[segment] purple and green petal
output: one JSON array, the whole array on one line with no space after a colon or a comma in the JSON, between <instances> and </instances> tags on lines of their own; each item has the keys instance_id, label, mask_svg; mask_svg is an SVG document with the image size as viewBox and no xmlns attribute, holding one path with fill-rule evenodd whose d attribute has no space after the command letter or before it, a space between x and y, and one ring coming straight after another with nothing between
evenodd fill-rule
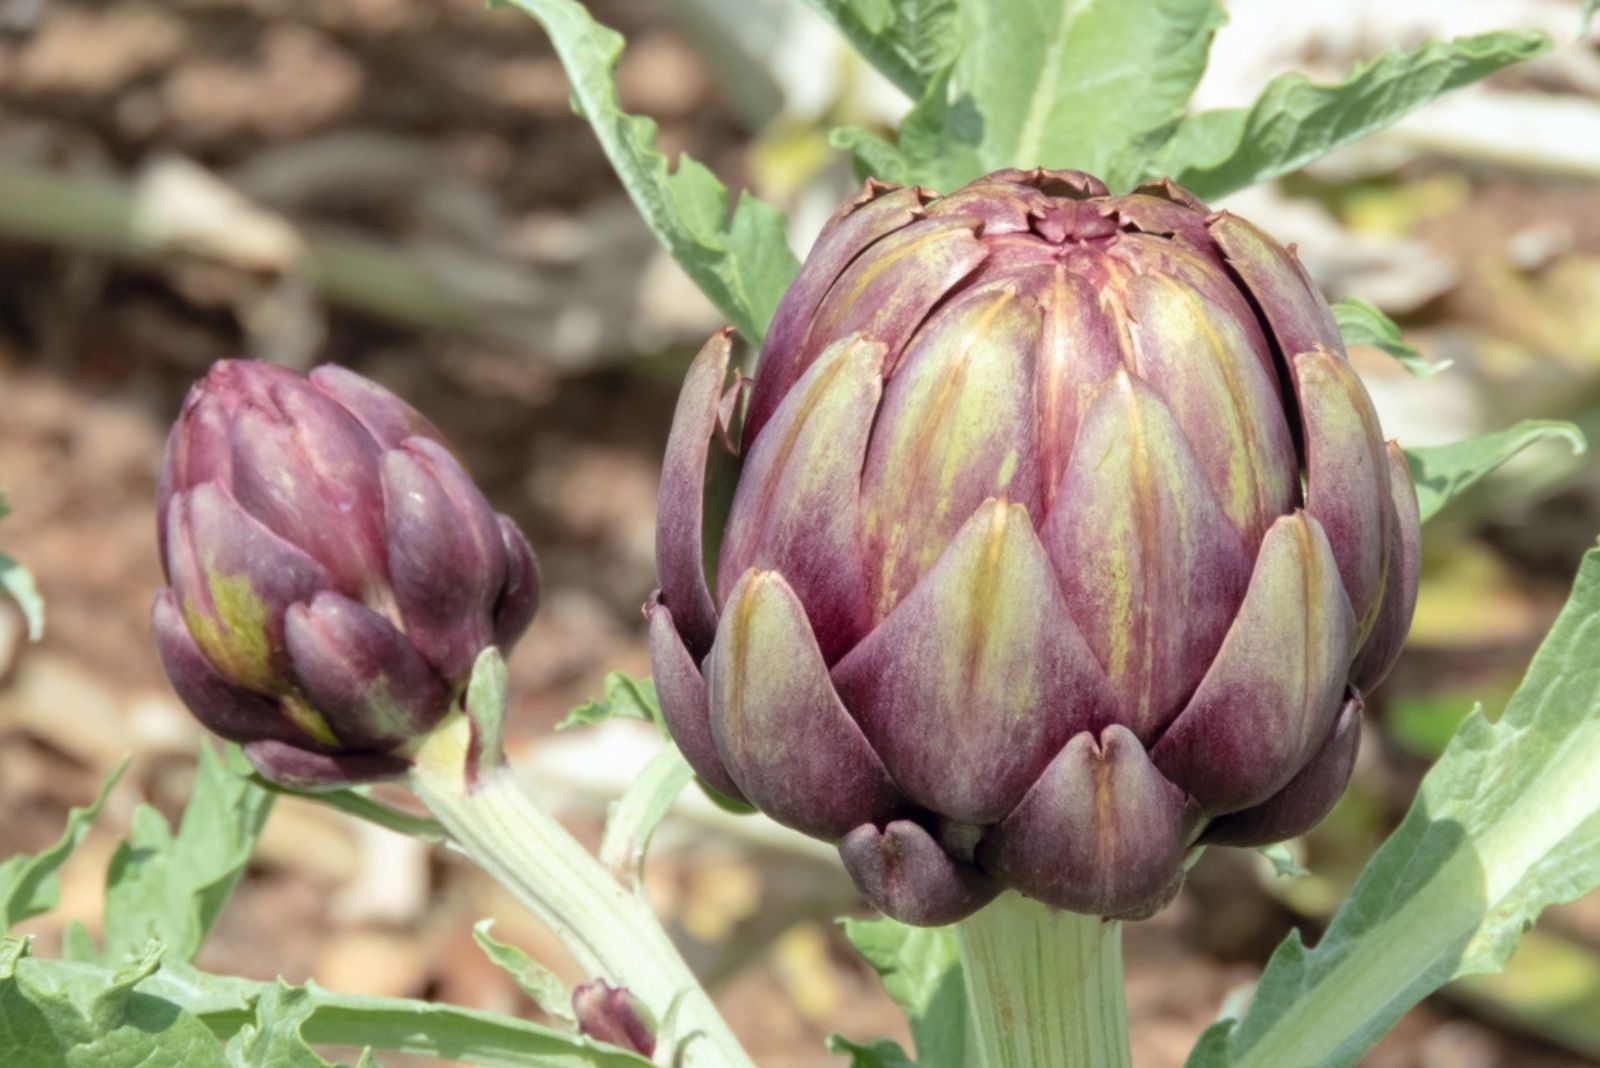
<instances>
[{"instance_id":1,"label":"purple and green petal","mask_svg":"<svg viewBox=\"0 0 1600 1068\"><path fill-rule=\"evenodd\" d=\"M276 741L251 742L243 747L243 753L255 769L265 778L284 787L306 791L325 790L400 778L410 769L410 761L404 757L386 753L324 753L311 751Z\"/></svg>"},{"instance_id":2,"label":"purple and green petal","mask_svg":"<svg viewBox=\"0 0 1600 1068\"><path fill-rule=\"evenodd\" d=\"M302 380L292 379L241 406L230 429L233 448L232 491L244 509L282 537L307 552L328 569L340 591L355 598L382 587L386 579L379 488L379 449L373 438L342 407Z\"/></svg>"},{"instance_id":3,"label":"purple and green petal","mask_svg":"<svg viewBox=\"0 0 1600 1068\"><path fill-rule=\"evenodd\" d=\"M1342 354L1342 341L1325 298L1306 273L1297 256L1253 224L1225 210L1211 217L1209 227L1211 234L1226 260L1256 300L1284 357L1321 348Z\"/></svg>"},{"instance_id":4,"label":"purple and green petal","mask_svg":"<svg viewBox=\"0 0 1600 1068\"><path fill-rule=\"evenodd\" d=\"M465 682L478 655L493 642L490 614L507 577L506 554L498 521L472 480L445 448L431 439L416 437L382 454L382 494L388 561L395 601L404 629L421 654L451 684Z\"/></svg>"},{"instance_id":5,"label":"purple and green petal","mask_svg":"<svg viewBox=\"0 0 1600 1068\"><path fill-rule=\"evenodd\" d=\"M1191 248L1211 255L1212 241L1206 225L1206 211L1203 207L1199 209L1160 195L1153 195L1149 192L1136 192L1115 200L1116 214L1123 225L1155 237L1174 238Z\"/></svg>"},{"instance_id":6,"label":"purple and green petal","mask_svg":"<svg viewBox=\"0 0 1600 1068\"><path fill-rule=\"evenodd\" d=\"M1048 206L1050 200L1036 188L996 174L975 181L930 203L924 213L928 218L951 217L965 217L982 220L985 242L1004 234L1029 232L1033 213Z\"/></svg>"},{"instance_id":7,"label":"purple and green petal","mask_svg":"<svg viewBox=\"0 0 1600 1068\"><path fill-rule=\"evenodd\" d=\"M352 415L382 448L395 448L409 437L420 436L445 444L444 436L434 424L412 406L387 389L367 378L338 365L327 364L314 369L309 376L311 383Z\"/></svg>"},{"instance_id":8,"label":"purple and green petal","mask_svg":"<svg viewBox=\"0 0 1600 1068\"><path fill-rule=\"evenodd\" d=\"M909 820L894 820L881 829L866 823L847 834L838 846L845 867L863 897L879 911L900 922L916 926L940 926L964 919L991 901L1002 887L972 866L950 857L923 827Z\"/></svg>"},{"instance_id":9,"label":"purple and green petal","mask_svg":"<svg viewBox=\"0 0 1600 1068\"><path fill-rule=\"evenodd\" d=\"M450 710L450 692L439 677L395 625L362 604L331 592L322 592L306 604L292 605L285 618L285 637L295 676L303 695L345 747L357 749L386 749L406 744L431 730Z\"/></svg>"},{"instance_id":10,"label":"purple and green petal","mask_svg":"<svg viewBox=\"0 0 1600 1068\"><path fill-rule=\"evenodd\" d=\"M1067 468L1082 416L1099 387L1123 366L1119 334L1091 284L1057 263L1046 272L1038 272L1039 284L1034 292L1042 313L1041 341L1035 372L1034 392L1038 433L1041 514L1049 513Z\"/></svg>"},{"instance_id":11,"label":"purple and green petal","mask_svg":"<svg viewBox=\"0 0 1600 1068\"><path fill-rule=\"evenodd\" d=\"M1253 551L1271 522L1295 505L1299 481L1296 457L1277 382L1270 374L1252 336L1253 326L1206 297L1205 293L1162 272L1127 277L1124 294L1134 373L1151 385L1166 402L1194 450L1202 472L1225 513L1240 532L1247 549Z\"/></svg>"},{"instance_id":12,"label":"purple and green petal","mask_svg":"<svg viewBox=\"0 0 1600 1068\"><path fill-rule=\"evenodd\" d=\"M646 605L653 679L664 718L675 743L696 773L715 790L736 800L745 800L723 762L711 730L706 683L699 666L686 647L669 609L656 598Z\"/></svg>"},{"instance_id":13,"label":"purple and green petal","mask_svg":"<svg viewBox=\"0 0 1600 1068\"><path fill-rule=\"evenodd\" d=\"M1249 580L1251 563L1237 531L1216 502L1174 417L1152 388L1120 371L1100 391L1081 424L1071 463L1041 535L1061 581L1068 609L1104 669L1120 702L1119 720L1143 740L1153 740L1177 712L1209 666L1229 628Z\"/></svg>"},{"instance_id":14,"label":"purple and green petal","mask_svg":"<svg viewBox=\"0 0 1600 1068\"><path fill-rule=\"evenodd\" d=\"M1359 747L1362 705L1359 698L1353 697L1345 702L1327 738L1309 762L1288 784L1267 800L1250 808L1223 816L1210 825L1200 839L1200 843L1234 846L1257 846L1285 840L1305 833L1322 820L1344 792L1352 772Z\"/></svg>"},{"instance_id":15,"label":"purple and green petal","mask_svg":"<svg viewBox=\"0 0 1600 1068\"><path fill-rule=\"evenodd\" d=\"M158 652L167 675L178 695L207 729L224 738L241 743L266 740L313 746L320 744L282 713L274 698L239 687L222 676L194 642L174 593L167 589L157 596L151 617Z\"/></svg>"},{"instance_id":16,"label":"purple and green petal","mask_svg":"<svg viewBox=\"0 0 1600 1068\"><path fill-rule=\"evenodd\" d=\"M1357 656L1352 673L1352 684L1363 693L1369 693L1386 677L1399 655L1411 623L1417 599L1421 558L1421 525L1417 495L1404 453L1396 443L1390 441L1386 448L1393 511L1388 512L1389 538L1388 565L1383 598L1371 631Z\"/></svg>"},{"instance_id":17,"label":"purple and green petal","mask_svg":"<svg viewBox=\"0 0 1600 1068\"><path fill-rule=\"evenodd\" d=\"M980 843L980 860L999 880L1046 904L1080 913L1123 918L1141 918L1154 913L1172 898L1181 882L1188 831L1184 793L1156 770L1139 739L1124 727L1112 725L1097 738L1087 732L1075 735L1051 762L1015 809Z\"/></svg>"},{"instance_id":18,"label":"purple and green petal","mask_svg":"<svg viewBox=\"0 0 1600 1068\"><path fill-rule=\"evenodd\" d=\"M915 188L894 189L869 180L862 193L844 206L823 228L805 262L776 309L762 348L748 410L746 440L753 440L807 366L806 337L819 306L843 271L872 245L920 216L924 195Z\"/></svg>"},{"instance_id":19,"label":"purple and green petal","mask_svg":"<svg viewBox=\"0 0 1600 1068\"><path fill-rule=\"evenodd\" d=\"M1391 530L1386 518L1393 506L1389 475L1389 460L1379 429L1378 418L1365 389L1348 360L1323 349L1294 355L1291 365L1300 407L1306 465L1306 509L1326 531L1363 639L1374 624L1383 595Z\"/></svg>"},{"instance_id":20,"label":"purple and green petal","mask_svg":"<svg viewBox=\"0 0 1600 1068\"><path fill-rule=\"evenodd\" d=\"M1194 799L1208 816L1232 812L1260 803L1282 788L1302 767L1328 732L1340 705L1355 644L1356 625L1327 538L1314 518L1298 512L1278 519L1266 535L1240 610L1218 653L1187 706L1151 750L1156 767Z\"/></svg>"},{"instance_id":21,"label":"purple and green petal","mask_svg":"<svg viewBox=\"0 0 1600 1068\"><path fill-rule=\"evenodd\" d=\"M191 492L174 495L170 505L167 555L176 600L196 644L224 678L236 685L265 694L283 693L292 685L283 633L284 614L290 606L332 586L330 574L316 561L250 516L221 487L209 482Z\"/></svg>"},{"instance_id":22,"label":"purple and green petal","mask_svg":"<svg viewBox=\"0 0 1600 1068\"><path fill-rule=\"evenodd\" d=\"M1031 516L1041 516L1033 373L1041 342L1041 318L1038 303L1004 282L967 292L938 313L912 345L898 373L889 381L868 453L862 484L863 555L870 622L882 621L931 568L953 536L987 498L1004 496L1023 503Z\"/></svg>"},{"instance_id":23,"label":"purple and green petal","mask_svg":"<svg viewBox=\"0 0 1600 1068\"><path fill-rule=\"evenodd\" d=\"M726 605L711 654L705 666L711 728L719 754L741 794L779 822L813 836L834 840L861 824L884 819L896 809L899 798L880 761L834 690L826 665L799 599L779 573L751 570L737 583Z\"/></svg>"},{"instance_id":24,"label":"purple and green petal","mask_svg":"<svg viewBox=\"0 0 1600 1068\"><path fill-rule=\"evenodd\" d=\"M832 663L855 643L867 623L858 528L861 469L882 388L883 344L854 335L840 340L819 358L791 390L746 458L724 533L718 573L719 589L728 592L749 568L779 571L804 604L824 657Z\"/></svg>"},{"instance_id":25,"label":"purple and green petal","mask_svg":"<svg viewBox=\"0 0 1600 1068\"><path fill-rule=\"evenodd\" d=\"M991 823L1008 813L1047 763L1074 733L1116 721L1116 700L1097 661L1067 612L1051 565L1023 507L991 499L970 518L926 577L834 670L834 683L896 782L911 800L949 819L978 824Z\"/></svg>"},{"instance_id":26,"label":"purple and green petal","mask_svg":"<svg viewBox=\"0 0 1600 1068\"><path fill-rule=\"evenodd\" d=\"M658 501L656 535L656 555L661 601L667 606L695 657L702 657L710 647L717 625L717 611L708 585L704 554L706 484L713 437L719 432L719 409L731 351L731 331L724 330L711 338L693 361L680 393L665 452Z\"/></svg>"},{"instance_id":27,"label":"purple and green petal","mask_svg":"<svg viewBox=\"0 0 1600 1068\"><path fill-rule=\"evenodd\" d=\"M537 611L542 591L542 578L537 559L527 539L513 520L502 514L496 516L506 560L506 576L493 607L492 618L494 642L503 653L508 653L530 624Z\"/></svg>"},{"instance_id":28,"label":"purple and green petal","mask_svg":"<svg viewBox=\"0 0 1600 1068\"><path fill-rule=\"evenodd\" d=\"M931 309L949 294L950 290L982 262L988 253L977 234L982 222L964 216L917 221L880 241L860 257L840 276L815 314L788 380L792 383L832 341L857 332L884 343L888 351L888 369L898 364L903 348L924 321ZM758 373L755 390L759 395L767 392ZM750 425L750 432L760 434L760 422Z\"/></svg>"}]
</instances>

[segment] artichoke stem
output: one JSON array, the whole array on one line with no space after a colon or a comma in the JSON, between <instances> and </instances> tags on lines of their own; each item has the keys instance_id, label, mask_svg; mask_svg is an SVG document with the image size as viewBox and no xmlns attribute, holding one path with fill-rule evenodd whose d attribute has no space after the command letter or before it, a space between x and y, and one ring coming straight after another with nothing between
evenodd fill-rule
<instances>
[{"instance_id":1,"label":"artichoke stem","mask_svg":"<svg viewBox=\"0 0 1600 1068\"><path fill-rule=\"evenodd\" d=\"M457 716L432 734L418 750L410 777L411 787L462 850L551 927L586 971L629 989L661 1022L661 1052L686 1068L755 1068L641 895L624 888L558 821L530 798L516 773L495 752L479 762L470 762L471 728L466 716Z\"/></svg>"},{"instance_id":2,"label":"artichoke stem","mask_svg":"<svg viewBox=\"0 0 1600 1068\"><path fill-rule=\"evenodd\" d=\"M1120 923L1052 908L1010 891L957 926L972 1028L968 1058L983 1068L1129 1068L1131 1062L1123 981Z\"/></svg>"}]
</instances>

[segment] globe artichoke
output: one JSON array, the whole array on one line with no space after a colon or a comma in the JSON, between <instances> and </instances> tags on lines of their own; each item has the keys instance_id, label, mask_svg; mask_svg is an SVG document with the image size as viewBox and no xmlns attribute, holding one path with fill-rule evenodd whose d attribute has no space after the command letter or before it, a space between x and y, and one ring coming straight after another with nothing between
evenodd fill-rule
<instances>
[{"instance_id":1,"label":"globe artichoke","mask_svg":"<svg viewBox=\"0 0 1600 1068\"><path fill-rule=\"evenodd\" d=\"M345 369L325 365L306 378L267 363L225 360L192 388L169 439L158 489L158 534L168 587L156 599L152 620L165 670L179 695L209 729L238 743L263 775L291 786L335 785L394 776L408 768L407 751L451 711L479 653L493 644L507 650L529 623L538 602L538 564L525 538L508 518L494 513L429 421L390 392Z\"/></svg>"},{"instance_id":2,"label":"globe artichoke","mask_svg":"<svg viewBox=\"0 0 1600 1068\"><path fill-rule=\"evenodd\" d=\"M1355 755L1362 697L1391 667L1414 609L1419 539L1416 496L1400 450L1384 443L1370 399L1348 362L1328 307L1293 254L1253 225L1163 181L1119 197L1082 172L996 172L946 196L873 184L831 219L777 310L751 382L726 383L730 336L714 337L689 370L669 440L658 507L659 590L648 607L654 672L666 719L683 752L708 787L837 846L860 891L882 911L912 924L950 923L1009 887L1064 910L1126 918L1151 914L1174 895L1191 845L1275 842L1314 825L1343 790Z\"/></svg>"}]
</instances>

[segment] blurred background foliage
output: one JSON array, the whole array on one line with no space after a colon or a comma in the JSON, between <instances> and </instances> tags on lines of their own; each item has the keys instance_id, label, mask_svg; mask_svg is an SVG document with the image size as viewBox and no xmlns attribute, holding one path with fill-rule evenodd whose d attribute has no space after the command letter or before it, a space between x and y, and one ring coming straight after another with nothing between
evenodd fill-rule
<instances>
[{"instance_id":1,"label":"blurred background foliage","mask_svg":"<svg viewBox=\"0 0 1600 1068\"><path fill-rule=\"evenodd\" d=\"M145 630L149 599L160 582L149 509L163 434L188 384L215 358L252 354L299 366L333 358L390 384L442 424L496 502L526 528L547 567L547 606L513 659L514 750L539 790L594 841L607 804L652 755L654 732L628 721L552 736L564 711L601 691L606 670L647 671L639 606L651 587L655 472L682 368L719 318L646 232L570 100L561 67L534 22L469 0L0 0L0 479L13 513L0 528L0 547L32 568L51 612L44 641L31 645L23 612L0 600L0 858L44 846L126 752L135 758L65 880L65 909L28 926L49 947L67 920L99 917L102 870L138 801L174 813L188 794L198 731L165 687ZM1570 419L1600 440L1600 48L1580 35L1576 0L1232 0L1195 107L1240 106L1286 68L1328 79L1382 49L1497 28L1544 28L1558 43L1549 54L1440 101L1380 136L1225 202L1292 243L1331 296L1372 300L1446 373L1414 380L1376 350L1353 351L1390 433L1409 446L1447 442L1532 417ZM1128 931L1129 999L1137 1063L1175 1066L1230 993L1247 984L1290 924L1314 934L1473 704L1502 707L1600 528L1600 467L1553 442L1522 454L1429 524L1418 618L1402 664L1369 704L1370 723L1352 790L1326 824L1290 850L1311 874L1279 876L1265 860L1209 854L1172 910ZM559 963L560 946L478 872L332 811L286 798L271 817L260 853L200 963L217 970L534 1013L471 941L471 921L494 914L498 935ZM629 38L618 76L624 108L661 122L661 143L785 208L798 251L857 182L850 161L827 140L833 125L890 129L909 104L798 0L594 0L594 15ZM904 1026L831 921L857 905L830 852L754 818L732 817L687 795L656 839L651 892L763 1066L825 1065L825 1034L875 1035ZM1549 912L1503 974L1459 983L1415 1012L1365 1060L1375 1068L1534 1068L1600 1063L1600 901L1593 896Z\"/></svg>"}]
</instances>

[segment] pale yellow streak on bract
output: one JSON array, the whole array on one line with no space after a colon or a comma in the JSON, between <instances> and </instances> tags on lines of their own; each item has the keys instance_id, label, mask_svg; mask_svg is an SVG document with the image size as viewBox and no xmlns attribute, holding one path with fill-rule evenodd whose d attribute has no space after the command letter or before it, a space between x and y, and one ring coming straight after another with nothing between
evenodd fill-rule
<instances>
[{"instance_id":1,"label":"pale yellow streak on bract","mask_svg":"<svg viewBox=\"0 0 1600 1068\"><path fill-rule=\"evenodd\" d=\"M281 706L292 721L315 740L329 746L339 746L339 742L324 718L298 693L292 693L280 698Z\"/></svg>"},{"instance_id":2,"label":"pale yellow streak on bract","mask_svg":"<svg viewBox=\"0 0 1600 1068\"><path fill-rule=\"evenodd\" d=\"M228 681L265 695L280 694L281 706L290 719L316 741L333 747L340 743L321 715L297 694L281 695L282 683L274 676L267 630L267 609L246 574L225 575L207 567L205 576L215 615L205 614L192 598L184 597L183 612L189 631L202 652Z\"/></svg>"},{"instance_id":3,"label":"pale yellow streak on bract","mask_svg":"<svg viewBox=\"0 0 1600 1068\"><path fill-rule=\"evenodd\" d=\"M1254 439L1254 415L1248 402L1250 394L1241 380L1241 353L1253 361L1247 341L1220 310L1212 315L1195 291L1166 275L1146 274L1171 291L1168 299L1157 302L1163 320L1151 328L1176 337L1190 337L1200 341L1209 352L1194 360L1194 366L1211 369L1207 384L1223 386L1217 400L1227 398L1226 410L1220 404L1213 407L1217 416L1232 415L1207 422L1229 438L1227 483L1220 495L1224 511L1240 530L1249 530L1254 519L1263 514L1266 500L1265 475L1256 459L1262 444ZM1218 327L1227 323L1227 338Z\"/></svg>"},{"instance_id":4,"label":"pale yellow streak on bract","mask_svg":"<svg viewBox=\"0 0 1600 1068\"><path fill-rule=\"evenodd\" d=\"M902 593L893 583L913 545L907 519L914 516L921 534L926 526L942 527L954 506L954 491L957 478L968 470L969 457L991 433L1018 433L1014 428L994 426L995 399L992 389L970 389L967 372L980 345L995 342L994 321L1017 301L1015 291L1003 290L991 305L982 311L961 335L956 353L944 365L938 380L921 382L910 407L921 417L899 420L886 467L889 471L904 471L889 502L881 502L866 516L869 535L876 533L886 514L892 516L882 545L879 620L888 614ZM940 539L925 537L916 545L915 576L924 575L946 547ZM1004 495L1016 473L1021 458L1014 447L1002 457L991 493ZM1003 376L989 375L980 380L986 388Z\"/></svg>"},{"instance_id":5,"label":"pale yellow streak on bract","mask_svg":"<svg viewBox=\"0 0 1600 1068\"><path fill-rule=\"evenodd\" d=\"M830 299L834 306L842 311L854 307L864 296L867 289L885 272L900 265L903 260L920 254L929 247L954 238L973 238L972 230L964 226L938 227L929 226L927 232L897 247L884 248L881 244L861 269L846 297L838 298L836 303ZM884 300L878 318L884 317L884 312L893 308L892 300ZM929 269L924 265L921 270Z\"/></svg>"},{"instance_id":6,"label":"pale yellow streak on bract","mask_svg":"<svg viewBox=\"0 0 1600 1068\"><path fill-rule=\"evenodd\" d=\"M940 662L945 692L957 694L991 694L1004 689L1006 700L999 703L965 699L945 702L945 709L964 718L986 705L1013 721L1025 718L1038 707L1042 693L1037 667L1029 654L1035 649L1043 610L1041 592L1029 581L1031 568L1026 567L1028 548L1022 539L1031 537L1031 521L1022 505L994 503L982 543L967 557L961 579L941 587L957 601L934 609L940 617L960 621L948 633L961 639L945 644Z\"/></svg>"},{"instance_id":7,"label":"pale yellow streak on bract","mask_svg":"<svg viewBox=\"0 0 1600 1068\"><path fill-rule=\"evenodd\" d=\"M214 614L207 614L191 596L183 599L183 611L188 628L196 643L209 660L231 681L254 690L270 692L274 687L267 631L267 609L245 574L224 575L208 567L204 573Z\"/></svg>"},{"instance_id":8,"label":"pale yellow streak on bract","mask_svg":"<svg viewBox=\"0 0 1600 1068\"><path fill-rule=\"evenodd\" d=\"M1341 359L1328 353L1325 358L1308 358L1297 361L1303 391L1308 395L1320 393L1323 401L1315 406L1321 426L1319 437L1334 441L1357 439L1381 444L1382 437L1363 387L1351 368L1331 362ZM1364 640L1375 622L1382 605L1384 587L1386 583L1390 549L1389 539L1385 537L1380 540L1380 583L1363 618L1358 620L1358 631ZM1387 452L1368 450L1369 462L1377 471L1387 471ZM1314 467L1317 462L1317 449L1307 449L1310 464ZM1315 471L1307 471L1310 478L1317 479Z\"/></svg>"}]
</instances>

